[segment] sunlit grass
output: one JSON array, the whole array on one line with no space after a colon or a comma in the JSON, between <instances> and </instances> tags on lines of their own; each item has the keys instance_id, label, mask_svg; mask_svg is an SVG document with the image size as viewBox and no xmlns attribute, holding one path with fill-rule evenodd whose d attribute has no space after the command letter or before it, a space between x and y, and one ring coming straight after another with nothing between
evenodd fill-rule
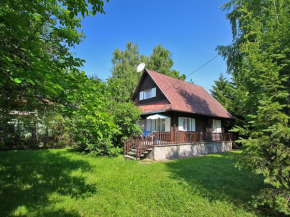
<instances>
[{"instance_id":1,"label":"sunlit grass","mask_svg":"<svg viewBox=\"0 0 290 217\"><path fill-rule=\"evenodd\" d=\"M252 195L256 194L262 186L262 180L248 171L241 171L234 167L238 153L217 154L165 162L157 162L142 164L135 161L127 161L120 157L116 158L102 157L96 158L65 150L42 150L38 151L13 151L0 153L0 216L141 216L252 216L257 215L257 211L251 206Z\"/></svg>"}]
</instances>

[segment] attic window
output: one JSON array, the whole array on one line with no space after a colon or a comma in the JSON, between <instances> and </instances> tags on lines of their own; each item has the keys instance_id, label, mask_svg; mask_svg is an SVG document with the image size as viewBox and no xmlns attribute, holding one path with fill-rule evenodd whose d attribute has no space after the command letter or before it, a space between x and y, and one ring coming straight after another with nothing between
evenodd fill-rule
<instances>
[{"instance_id":1,"label":"attic window","mask_svg":"<svg viewBox=\"0 0 290 217\"><path fill-rule=\"evenodd\" d=\"M151 98L156 97L156 88L157 87L153 88L143 91L141 91L139 96L139 100L145 100Z\"/></svg>"}]
</instances>

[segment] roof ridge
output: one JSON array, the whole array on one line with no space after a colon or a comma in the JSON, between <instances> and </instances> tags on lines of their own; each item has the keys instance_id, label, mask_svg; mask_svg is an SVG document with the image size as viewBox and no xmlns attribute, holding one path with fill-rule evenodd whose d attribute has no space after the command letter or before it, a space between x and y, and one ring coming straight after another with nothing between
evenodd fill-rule
<instances>
[{"instance_id":1,"label":"roof ridge","mask_svg":"<svg viewBox=\"0 0 290 217\"><path fill-rule=\"evenodd\" d=\"M184 82L188 84L202 88L203 88L205 87L195 84L193 84L189 82L175 78L168 75L163 74L149 69L145 69L148 71L159 74L163 76L170 77L168 78L174 79L180 82ZM173 84L172 86L174 86Z\"/></svg>"}]
</instances>

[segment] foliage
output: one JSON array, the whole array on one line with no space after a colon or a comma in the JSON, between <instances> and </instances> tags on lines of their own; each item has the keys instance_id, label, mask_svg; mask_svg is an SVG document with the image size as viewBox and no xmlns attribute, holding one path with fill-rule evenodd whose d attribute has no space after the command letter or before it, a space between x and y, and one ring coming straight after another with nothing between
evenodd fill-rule
<instances>
[{"instance_id":1,"label":"foliage","mask_svg":"<svg viewBox=\"0 0 290 217\"><path fill-rule=\"evenodd\" d=\"M118 92L119 92L119 96L118 100L123 101L130 101L132 95L134 91L141 76L141 74L136 72L136 66L141 62L139 54L139 49L137 45L138 44L133 44L129 41L126 45L126 49L124 51L117 49L113 52L113 56L112 61L113 65L112 70L112 78L109 80L117 80L120 88Z\"/></svg>"},{"instance_id":2,"label":"foliage","mask_svg":"<svg viewBox=\"0 0 290 217\"><path fill-rule=\"evenodd\" d=\"M112 64L113 62L112 72L112 76L110 80L117 80L120 86L119 91L119 100L127 102L131 100L131 98L141 76L141 74L136 72L136 67L142 62L146 63L146 68L150 69L169 76L183 80L187 77L183 73L182 75L177 71L172 69L173 64L172 53L168 50L164 48L160 45L157 45L153 50L153 52L150 57L145 56L139 54L139 49L137 44L133 44L132 42L127 42L125 50L116 49L113 53Z\"/></svg>"},{"instance_id":3,"label":"foliage","mask_svg":"<svg viewBox=\"0 0 290 217\"><path fill-rule=\"evenodd\" d=\"M84 152L91 152L95 155L115 155L121 152L120 146L123 140L135 131L135 124L139 116L139 111L132 104L119 102L117 89L111 94L113 87L96 78L88 78L84 73L77 70L85 61L73 56L69 49L83 41L84 35L81 30L81 18L90 14L103 13L104 0L55 1L49 0L45 1L35 0L13 1L5 0L0 2L0 35L1 39L0 48L0 105L2 124L0 134L1 146L6 148L21 147L31 148L32 143L37 147L51 147L50 142L65 145L69 144L78 145ZM10 129L9 123L12 111L23 112L33 112L38 117L33 120L28 116L16 117L17 121L26 126L20 132ZM32 139L20 139L24 133L24 129L28 129ZM35 137L38 125L42 126L42 133ZM48 141L49 137L53 137L54 141ZM7 143L9 137L11 142Z\"/></svg>"},{"instance_id":4,"label":"foliage","mask_svg":"<svg viewBox=\"0 0 290 217\"><path fill-rule=\"evenodd\" d=\"M172 53L168 50L164 48L159 44L153 50L153 52L149 58L148 69L176 78L181 80L185 80L186 76L184 74L180 75L179 76L180 72L173 70L172 69L174 63L172 57Z\"/></svg>"},{"instance_id":5,"label":"foliage","mask_svg":"<svg viewBox=\"0 0 290 217\"><path fill-rule=\"evenodd\" d=\"M228 80L228 78L227 80L221 72L218 79L219 80L214 81L215 84L210 91L212 96L226 109L227 109L229 112L232 107L231 108L232 96L231 98L232 88L233 88Z\"/></svg>"},{"instance_id":6,"label":"foliage","mask_svg":"<svg viewBox=\"0 0 290 217\"><path fill-rule=\"evenodd\" d=\"M98 79L88 79L85 74L76 74L70 73L70 83L75 84L74 88L67 88L66 95L66 103L59 107L60 111L67 117L68 125L76 143L80 146L82 150L95 153L99 155L107 154L111 147L113 146L111 142L113 136L119 128L113 123L113 118L107 110L108 108L108 101L106 97L107 93L107 85Z\"/></svg>"},{"instance_id":7,"label":"foliage","mask_svg":"<svg viewBox=\"0 0 290 217\"><path fill-rule=\"evenodd\" d=\"M4 0L0 2L0 36L1 40L0 47L0 104L1 116L8 117L13 111L34 112L41 113L44 107L48 107L52 104L57 107L60 101L65 102L64 96L65 88L72 89L74 84L72 83L67 83L68 70L78 74L77 67L82 66L83 60L73 57L69 49L82 41L84 34L79 32L81 20L79 14L83 17L99 12L104 13L103 8L104 2L100 0L80 1L60 1L56 2L51 0L44 1L36 0L30 0L16 1Z\"/></svg>"},{"instance_id":8,"label":"foliage","mask_svg":"<svg viewBox=\"0 0 290 217\"><path fill-rule=\"evenodd\" d=\"M1 124L0 150L22 149L45 148L54 148L65 147L73 143L65 127L64 120L62 116L51 110L44 109L37 112L15 111L11 113L7 116L3 116Z\"/></svg>"},{"instance_id":9,"label":"foliage","mask_svg":"<svg viewBox=\"0 0 290 217\"><path fill-rule=\"evenodd\" d=\"M242 126L244 124L245 120L243 116L243 113L244 105L239 103L239 97L237 97L238 91L235 83L233 78L228 79L223 76L222 72L219 76L218 80L214 81L215 85L213 85L211 90L210 91L212 96L232 115L233 115L235 119L233 120L223 122L225 123L226 130L231 130L234 126L234 125L238 126Z\"/></svg>"},{"instance_id":10,"label":"foliage","mask_svg":"<svg viewBox=\"0 0 290 217\"><path fill-rule=\"evenodd\" d=\"M116 158L102 157L95 158L68 150L39 150L37 151L14 151L0 152L0 216L95 216L180 216L181 212L185 216L214 216L218 214L222 216L263 216L255 209L250 204L253 195L257 194L263 183L262 179L247 170L240 171L234 166L238 153L231 153L217 154L166 162L151 163L147 162L126 161L121 156Z\"/></svg>"},{"instance_id":11,"label":"foliage","mask_svg":"<svg viewBox=\"0 0 290 217\"><path fill-rule=\"evenodd\" d=\"M267 188L262 190L260 196L257 197L257 204L270 206L274 211L290 214L289 204L290 194L290 128L289 124L290 108L290 76L289 72L290 64L290 30L289 26L290 16L290 4L289 0L274 0L264 1L260 0L248 1L233 0L223 6L223 9L231 11L226 15L232 24L233 38L233 43L228 46L219 46L218 48L223 57L227 59L228 68L228 72L233 76L237 89L236 97L239 104L246 122L243 126L237 126L234 130L248 137L240 140L244 145L244 157L240 165L252 167L256 173L264 175L264 182L268 184Z\"/></svg>"},{"instance_id":12,"label":"foliage","mask_svg":"<svg viewBox=\"0 0 290 217\"><path fill-rule=\"evenodd\" d=\"M16 1L4 0L0 2L0 36L1 40L0 47L0 78L1 82L0 87L1 105L1 109L5 107L9 110L12 100L40 101L45 98L55 102L63 91L62 85L67 69L73 70L82 65L83 60L73 57L69 50L73 45L81 43L84 34L79 32L81 19L79 17L79 13L84 17L89 14L94 14L97 12L104 13L103 8L104 2L101 0L93 0L89 1L90 7L85 0L77 1L58 1L57 4L52 0L43 1L37 0L30 0Z\"/></svg>"},{"instance_id":13,"label":"foliage","mask_svg":"<svg viewBox=\"0 0 290 217\"><path fill-rule=\"evenodd\" d=\"M63 105L59 108L64 116L68 117L68 126L71 132L74 136L74 140L83 151L91 152L95 155L103 155L107 154L111 155L115 155L119 154L121 150L119 147L123 145L124 139L132 134L136 131L136 122L139 118L139 110L131 103L118 102L116 98L118 97L118 87L112 83L106 84L102 80L93 78L88 79L85 74L77 75L71 76L72 82L77 85L73 90L68 88L66 100L67 104ZM77 82L73 82L73 80L77 80Z\"/></svg>"},{"instance_id":14,"label":"foliage","mask_svg":"<svg viewBox=\"0 0 290 217\"><path fill-rule=\"evenodd\" d=\"M136 123L140 118L140 112L139 108L136 107L132 101L127 102L123 102L120 100L120 96L118 91L121 89L120 84L117 79L116 81L112 80L108 82L108 86L111 99L110 112L113 116L114 122L121 130L114 136L114 144L118 145L119 147L123 146L125 140L134 134L142 133L142 131L138 125Z\"/></svg>"}]
</instances>

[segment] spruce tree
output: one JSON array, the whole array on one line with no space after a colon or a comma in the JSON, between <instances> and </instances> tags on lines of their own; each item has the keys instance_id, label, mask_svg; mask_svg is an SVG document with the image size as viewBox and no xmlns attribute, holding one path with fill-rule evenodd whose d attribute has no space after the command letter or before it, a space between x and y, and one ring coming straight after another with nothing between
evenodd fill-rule
<instances>
[{"instance_id":1,"label":"spruce tree","mask_svg":"<svg viewBox=\"0 0 290 217\"><path fill-rule=\"evenodd\" d=\"M289 206L290 194L290 129L289 122L290 108L289 104L290 100L290 75L289 71L290 67L290 30L289 26L290 20L290 0L271 0L265 1L261 0L247 1L233 0L223 6L223 9L229 11L227 18L231 21L233 36L233 41L231 45L218 47L219 52L227 61L228 67L228 71L233 77L237 86L237 101L243 107L242 112L245 119L245 124L241 127L235 127L235 131L238 131L241 135L245 135L247 139L240 139L244 146L243 159L240 165L252 168L257 174L263 175L267 188L263 189L257 199L257 204L262 205L266 205L275 211L290 214Z\"/></svg>"}]
</instances>

